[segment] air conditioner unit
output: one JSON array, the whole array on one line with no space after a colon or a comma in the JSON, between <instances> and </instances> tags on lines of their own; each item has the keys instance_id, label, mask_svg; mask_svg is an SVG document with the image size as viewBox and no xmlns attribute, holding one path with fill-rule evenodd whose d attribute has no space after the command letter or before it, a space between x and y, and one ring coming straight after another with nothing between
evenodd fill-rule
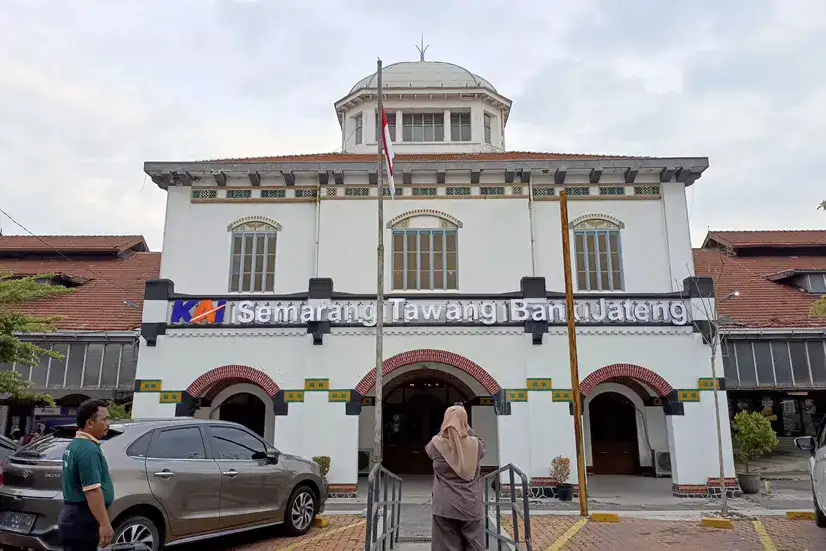
<instances>
[{"instance_id":1,"label":"air conditioner unit","mask_svg":"<svg viewBox=\"0 0 826 551\"><path fill-rule=\"evenodd\" d=\"M655 476L660 477L671 476L672 468L670 452L655 451L651 450L654 457Z\"/></svg>"}]
</instances>

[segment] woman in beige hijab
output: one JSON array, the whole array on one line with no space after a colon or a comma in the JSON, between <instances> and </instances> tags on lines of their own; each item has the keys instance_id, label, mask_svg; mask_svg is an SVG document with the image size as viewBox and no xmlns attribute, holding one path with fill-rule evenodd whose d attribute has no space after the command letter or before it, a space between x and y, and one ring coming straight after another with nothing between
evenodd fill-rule
<instances>
[{"instance_id":1,"label":"woman in beige hijab","mask_svg":"<svg viewBox=\"0 0 826 551\"><path fill-rule=\"evenodd\" d=\"M433 462L434 479L433 498L432 551L484 550L484 510L482 500L482 484L480 476L480 462L486 451L485 443L469 426L466 411L462 405L454 405L446 410L440 431L426 446L426 451Z\"/></svg>"}]
</instances>

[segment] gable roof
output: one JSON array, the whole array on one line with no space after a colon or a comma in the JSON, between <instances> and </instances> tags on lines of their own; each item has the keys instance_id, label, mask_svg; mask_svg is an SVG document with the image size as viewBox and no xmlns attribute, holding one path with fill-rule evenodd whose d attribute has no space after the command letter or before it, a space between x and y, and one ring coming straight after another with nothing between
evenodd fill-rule
<instances>
[{"instance_id":1,"label":"gable roof","mask_svg":"<svg viewBox=\"0 0 826 551\"><path fill-rule=\"evenodd\" d=\"M742 248L758 248L807 247L826 247L826 230L775 230L739 231L709 231L703 244L703 248L712 246L715 242L727 248L735 249Z\"/></svg>"},{"instance_id":2,"label":"gable roof","mask_svg":"<svg viewBox=\"0 0 826 551\"><path fill-rule=\"evenodd\" d=\"M17 275L59 274L62 279L78 284L72 293L25 303L18 310L29 315L40 316L59 316L63 318L56 324L58 329L64 331L119 331L134 330L140 326L141 320L145 281L159 278L161 253L155 252L138 252L122 257L106 257L90 260L68 260L64 258L39 259L35 258L0 258L0 272L11 272ZM83 236L72 236L75 240ZM129 301L133 306L128 305L125 301ZM142 243L144 238L138 236Z\"/></svg>"},{"instance_id":3,"label":"gable roof","mask_svg":"<svg viewBox=\"0 0 826 551\"><path fill-rule=\"evenodd\" d=\"M149 250L143 236L137 235L87 236L75 235L57 235L55 236L0 236L0 253L45 253L50 252L67 254L100 253L110 253L118 255L130 250L137 252L145 252Z\"/></svg>"},{"instance_id":4,"label":"gable roof","mask_svg":"<svg viewBox=\"0 0 826 551\"><path fill-rule=\"evenodd\" d=\"M714 249L694 249L695 274L714 278L719 297L737 291L741 294L735 298L718 303L719 314L731 316L738 327L753 328L826 328L826 318L810 316L810 307L819 297L776 279L779 273L800 270L826 271L826 256L759 256L733 257Z\"/></svg>"}]
</instances>

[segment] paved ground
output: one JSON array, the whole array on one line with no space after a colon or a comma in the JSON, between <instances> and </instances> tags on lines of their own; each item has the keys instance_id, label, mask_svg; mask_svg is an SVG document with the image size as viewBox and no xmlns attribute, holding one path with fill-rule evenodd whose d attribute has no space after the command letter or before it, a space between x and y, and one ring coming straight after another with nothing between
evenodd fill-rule
<instances>
[{"instance_id":1,"label":"paved ground","mask_svg":"<svg viewBox=\"0 0 826 551\"><path fill-rule=\"evenodd\" d=\"M581 520L577 517L548 515L532 518L532 535L533 549L538 551L575 550L606 550L617 551L630 550L637 551L662 548L678 550L731 551L760 551L765 550L812 551L826 549L826 529L817 528L812 521L798 520L788 520L784 518L764 518L758 521L748 520L736 520L731 529L704 528L696 521L676 521L621 518L619 523L607 523ZM511 535L513 530L511 522L503 522L505 528ZM524 541L524 528L520 532L520 540Z\"/></svg>"},{"instance_id":2,"label":"paved ground","mask_svg":"<svg viewBox=\"0 0 826 551\"><path fill-rule=\"evenodd\" d=\"M307 535L296 538L285 537L280 529L262 530L178 547L181 551L291 551L296 548L305 551L363 551L365 541L365 522L363 517L349 516L335 516L330 518L329 526L322 528L313 528Z\"/></svg>"}]
</instances>

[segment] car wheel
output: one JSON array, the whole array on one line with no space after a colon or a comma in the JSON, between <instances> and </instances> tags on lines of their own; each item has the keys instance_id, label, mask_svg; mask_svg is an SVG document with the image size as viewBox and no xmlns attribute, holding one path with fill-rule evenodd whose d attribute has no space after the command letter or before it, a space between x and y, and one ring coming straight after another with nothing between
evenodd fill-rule
<instances>
[{"instance_id":1,"label":"car wheel","mask_svg":"<svg viewBox=\"0 0 826 551\"><path fill-rule=\"evenodd\" d=\"M288 533L293 536L297 536L305 534L310 530L317 510L315 493L308 486L300 485L293 492L288 502L285 514L285 525Z\"/></svg>"},{"instance_id":2,"label":"car wheel","mask_svg":"<svg viewBox=\"0 0 826 551\"><path fill-rule=\"evenodd\" d=\"M113 544L134 543L143 543L150 551L160 551L161 547L161 542L160 533L157 527L153 521L143 516L135 515L124 519L118 522L114 530Z\"/></svg>"}]
</instances>

